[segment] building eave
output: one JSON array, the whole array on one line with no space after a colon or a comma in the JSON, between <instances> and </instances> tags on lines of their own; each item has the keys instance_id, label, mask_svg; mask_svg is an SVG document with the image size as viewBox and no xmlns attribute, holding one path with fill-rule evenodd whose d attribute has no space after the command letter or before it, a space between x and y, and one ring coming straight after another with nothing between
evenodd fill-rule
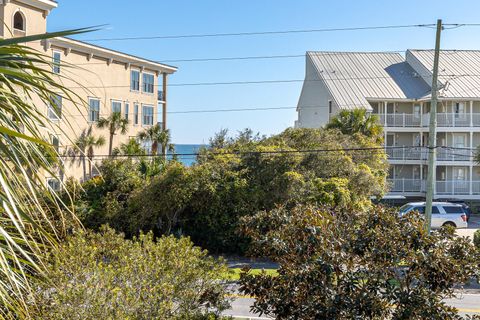
<instances>
[{"instance_id":1,"label":"building eave","mask_svg":"<svg viewBox=\"0 0 480 320\"><path fill-rule=\"evenodd\" d=\"M53 9L57 8L58 7L58 3L54 1L48 0L14 0L22 3L49 12ZM11 2L13 0L0 0L0 4L6 4Z\"/></svg>"},{"instance_id":2,"label":"building eave","mask_svg":"<svg viewBox=\"0 0 480 320\"><path fill-rule=\"evenodd\" d=\"M114 62L124 63L125 65L142 67L159 73L164 73L171 74L176 72L179 68L157 62L117 51L73 39L62 37L61 37L48 40L50 46L54 46L83 53L87 55L105 59L108 61Z\"/></svg>"}]
</instances>

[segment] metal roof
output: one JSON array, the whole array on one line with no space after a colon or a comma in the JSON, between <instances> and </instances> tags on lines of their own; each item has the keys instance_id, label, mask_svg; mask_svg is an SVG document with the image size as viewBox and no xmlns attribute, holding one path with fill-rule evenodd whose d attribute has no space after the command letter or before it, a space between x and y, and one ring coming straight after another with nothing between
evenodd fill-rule
<instances>
[{"instance_id":1,"label":"metal roof","mask_svg":"<svg viewBox=\"0 0 480 320\"><path fill-rule=\"evenodd\" d=\"M308 52L307 55L311 60L317 71L319 76L324 82L339 107L343 109L363 108L372 109L367 100L395 99L404 100L418 99L429 93L430 87L426 83L405 60L401 54L397 53L353 52Z\"/></svg>"},{"instance_id":2,"label":"metal roof","mask_svg":"<svg viewBox=\"0 0 480 320\"><path fill-rule=\"evenodd\" d=\"M474 98L478 99L480 96L480 50L443 50L440 52L439 67L439 81L442 85L439 91L439 96L445 98L463 99ZM408 52L430 71L433 69L434 50L408 50ZM429 98L430 94L424 97Z\"/></svg>"}]
</instances>

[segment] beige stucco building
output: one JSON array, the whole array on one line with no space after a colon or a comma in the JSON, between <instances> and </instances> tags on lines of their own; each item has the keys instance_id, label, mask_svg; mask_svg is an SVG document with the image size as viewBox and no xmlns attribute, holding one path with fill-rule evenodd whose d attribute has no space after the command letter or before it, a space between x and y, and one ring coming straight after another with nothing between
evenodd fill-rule
<instances>
[{"instance_id":1,"label":"beige stucco building","mask_svg":"<svg viewBox=\"0 0 480 320\"><path fill-rule=\"evenodd\" d=\"M166 115L157 111L159 106L164 106L166 111L167 98L167 77L176 72L177 68L124 53L67 38L57 38L46 41L30 42L28 45L51 57L53 62L60 64L52 70L58 74L58 80L80 97L83 104L76 105L60 96L54 100L58 102L56 107L39 104L51 122L50 133L53 143L59 145L60 153L65 153L76 138L91 126L95 136L103 135L107 141L106 145L95 150L96 155L108 155L108 131L95 128L95 123L99 118L107 117L117 110L130 121L127 134L114 136L114 147L134 136L144 129L161 122L166 128ZM47 19L50 11L57 7L58 3L50 0L0 0L0 15L3 20L0 26L0 36L6 38L45 33L47 29ZM83 178L83 168L81 162L65 157L65 169L61 175L62 179L72 176L81 179ZM47 177L47 181L53 186L58 186L56 181Z\"/></svg>"}]
</instances>

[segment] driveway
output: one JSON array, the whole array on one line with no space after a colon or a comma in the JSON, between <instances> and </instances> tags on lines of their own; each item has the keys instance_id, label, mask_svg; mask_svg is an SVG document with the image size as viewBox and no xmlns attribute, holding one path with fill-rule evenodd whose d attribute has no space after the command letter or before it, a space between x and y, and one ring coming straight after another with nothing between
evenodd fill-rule
<instances>
[{"instance_id":1,"label":"driveway","mask_svg":"<svg viewBox=\"0 0 480 320\"><path fill-rule=\"evenodd\" d=\"M479 228L480 230L480 215L476 214L478 215L472 215L468 223L468 228L464 229L457 229L456 233L460 236L468 237L469 238L473 241L473 235Z\"/></svg>"}]
</instances>

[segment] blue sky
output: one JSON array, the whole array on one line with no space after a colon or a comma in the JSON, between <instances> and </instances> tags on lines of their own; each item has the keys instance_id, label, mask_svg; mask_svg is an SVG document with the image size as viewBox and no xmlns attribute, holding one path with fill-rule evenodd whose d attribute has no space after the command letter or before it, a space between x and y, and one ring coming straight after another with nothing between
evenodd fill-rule
<instances>
[{"instance_id":1,"label":"blue sky","mask_svg":"<svg viewBox=\"0 0 480 320\"><path fill-rule=\"evenodd\" d=\"M388 25L422 24L435 23L437 18L443 18L445 23L480 23L480 1L412 0L395 1L373 0L326 1L322 0L176 0L172 1L158 0L91 0L73 1L59 0L59 7L52 12L48 21L48 31L105 24L105 29L92 34L79 36L78 39L108 38L142 36L225 33ZM309 50L358 51L404 50L408 48L432 48L434 44L434 30L427 28L344 32L232 37L151 40L114 42L110 41L94 42L100 45L158 61L178 59L252 56L291 55L302 54ZM302 83L283 84L262 84L219 86L173 87L169 88L169 111L266 107L296 107ZM233 133L247 127L266 135L277 133L292 125L296 117L295 109L285 110L193 114L169 114L169 125L175 143L205 143L216 132L226 127ZM170 83L185 83L299 79L304 77L304 58L281 59L174 63L180 70L170 78ZM474 28L460 28L444 32L442 47L453 49L480 49L479 40L480 27Z\"/></svg>"}]
</instances>

